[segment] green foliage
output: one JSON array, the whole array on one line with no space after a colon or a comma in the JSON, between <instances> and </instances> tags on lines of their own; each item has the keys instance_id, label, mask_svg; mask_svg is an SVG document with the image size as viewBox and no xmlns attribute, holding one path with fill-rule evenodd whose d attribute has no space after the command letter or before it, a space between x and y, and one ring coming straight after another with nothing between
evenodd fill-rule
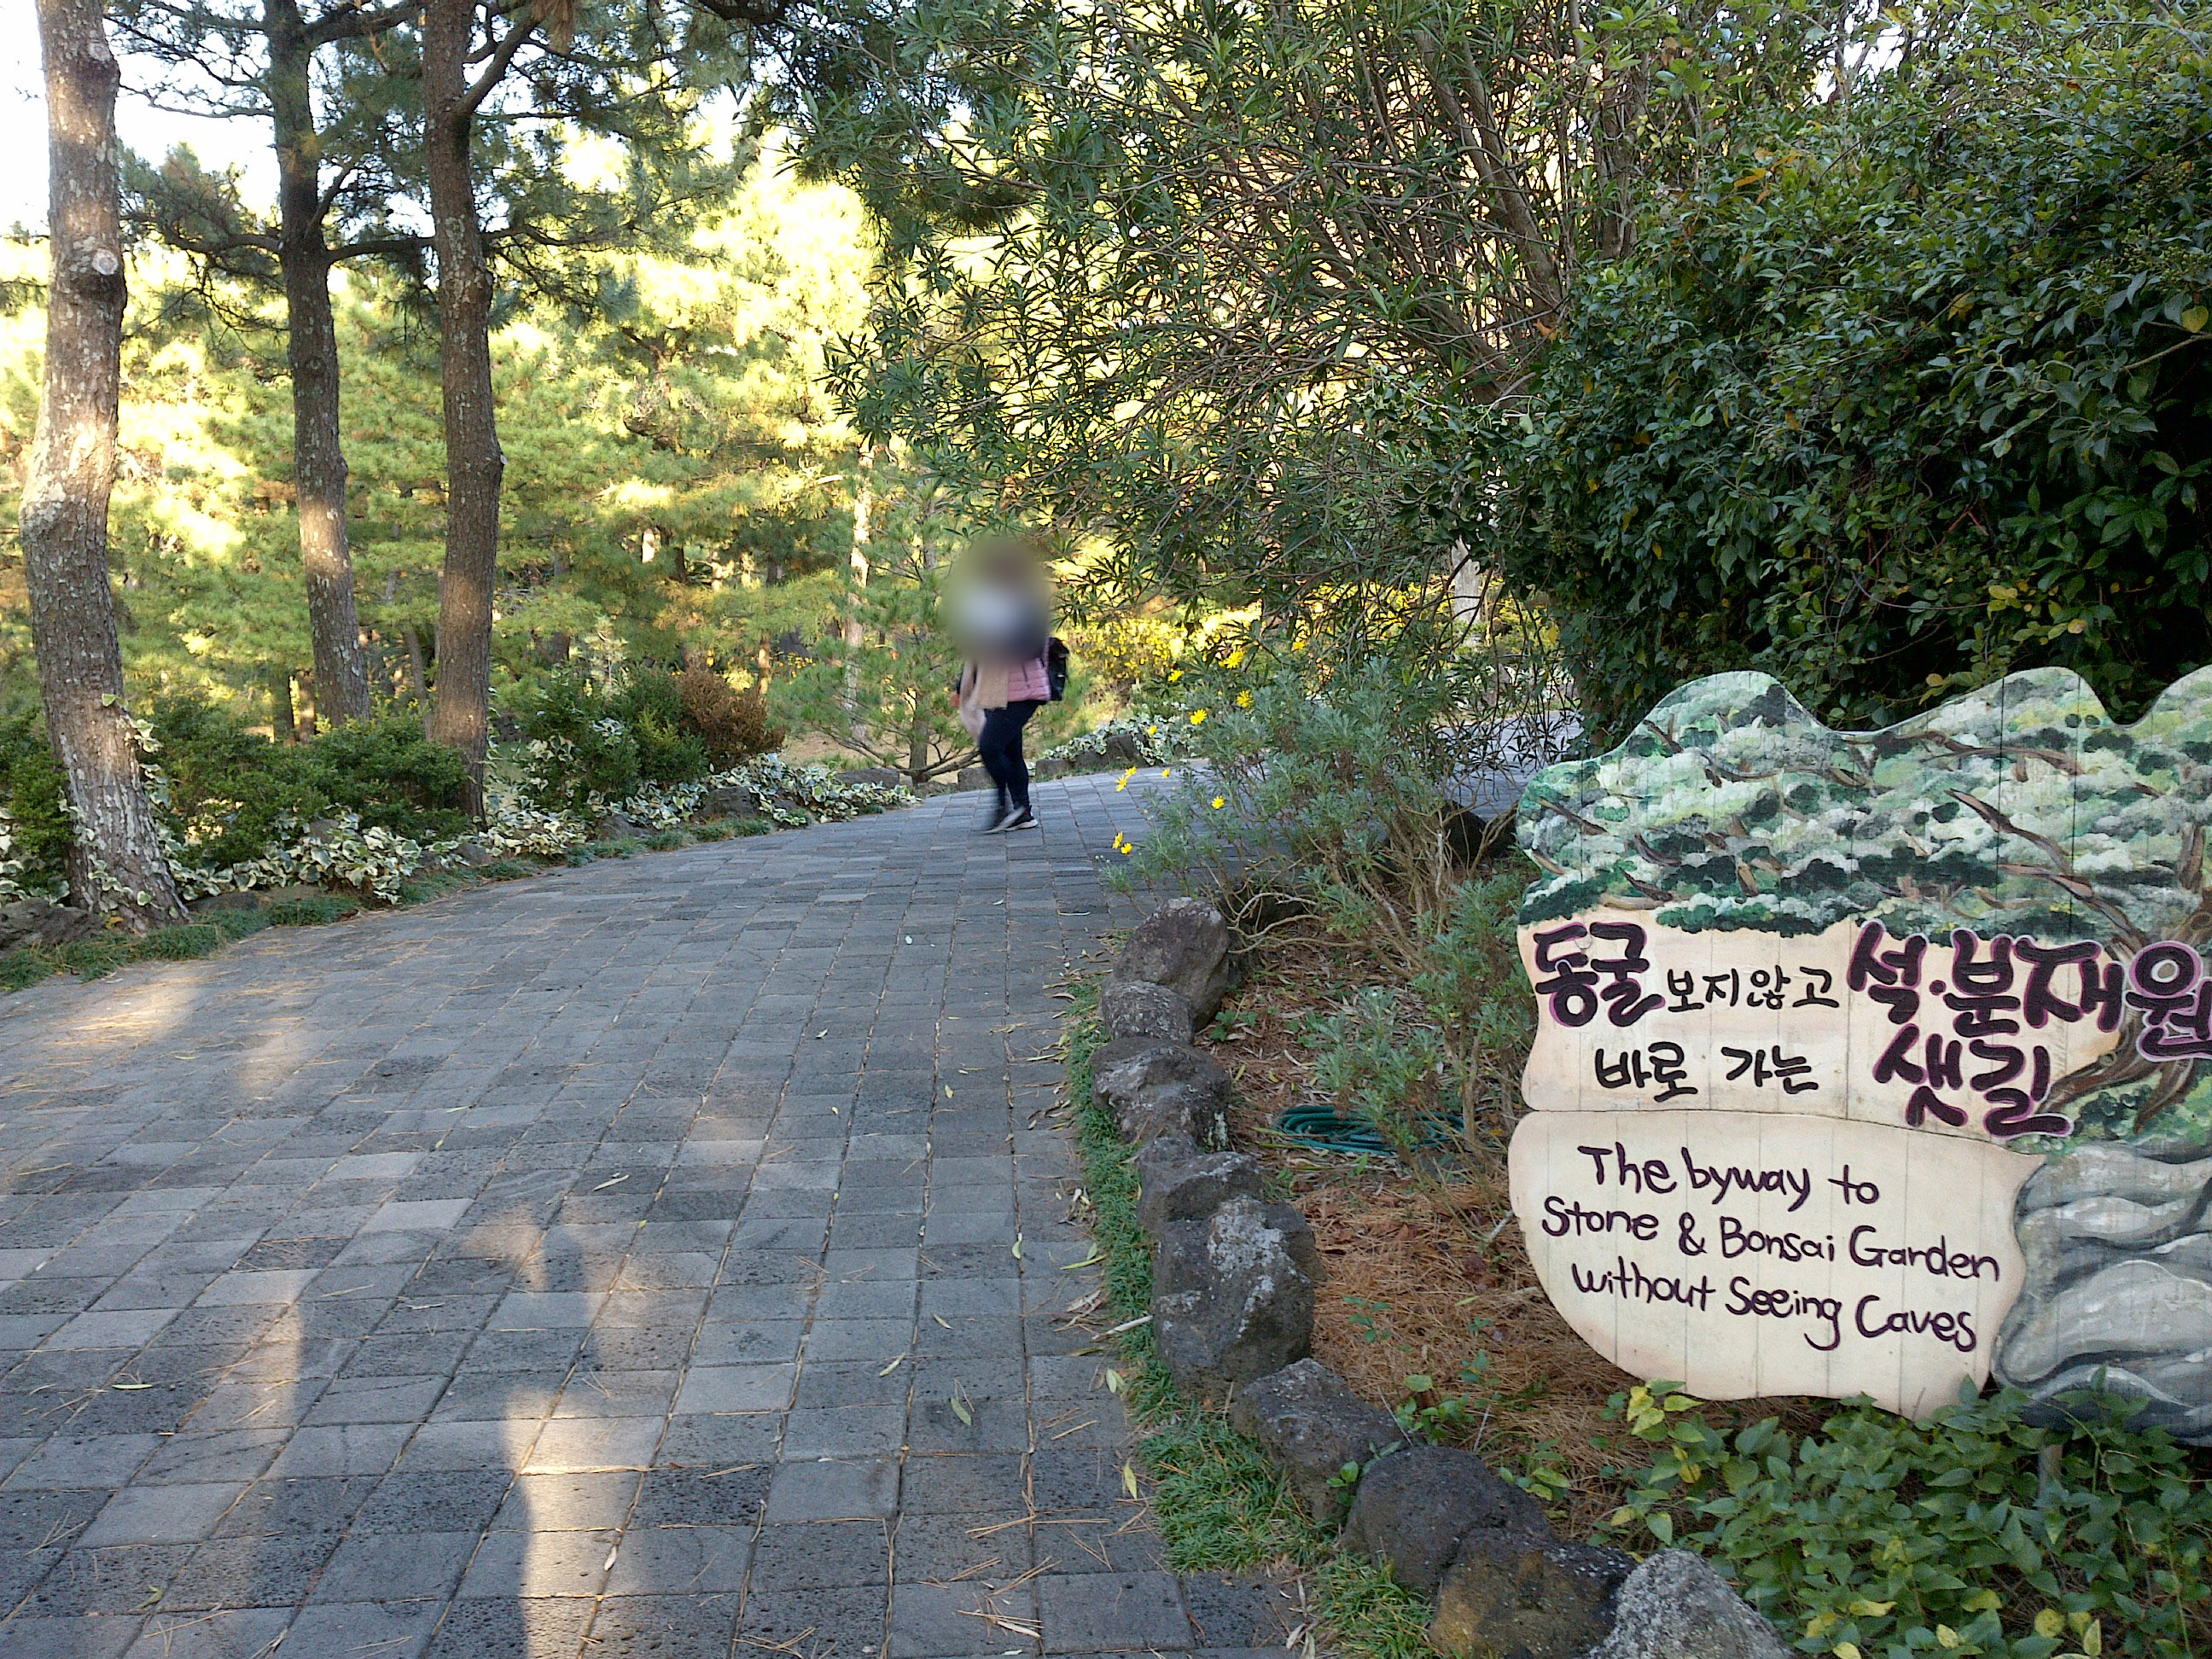
<instances>
[{"instance_id":1,"label":"green foliage","mask_svg":"<svg viewBox=\"0 0 2212 1659\"><path fill-rule=\"evenodd\" d=\"M1686 676L1744 666L1771 671L1830 722L1875 725L2019 667L2073 666L2123 714L2212 654L2212 568L2206 488L2212 465L2212 211L2198 155L2212 130L2202 32L2138 10L2031 11L1990 3L1938 24L1902 61L1830 104L1775 111L1653 211L1633 257L1588 269L1568 325L1529 386L1527 419L1496 425L1505 510L1463 522L1520 585L1549 596L1594 729L1610 740Z\"/></svg>"},{"instance_id":2,"label":"green foliage","mask_svg":"<svg viewBox=\"0 0 2212 1659\"><path fill-rule=\"evenodd\" d=\"M855 441L821 382L824 349L864 315L867 252L857 201L840 187L804 185L748 140L742 179L702 167L687 182L702 195L641 249L636 227L593 222L583 251L514 239L503 250L538 294L502 307L494 349L501 440L508 461L502 492L494 685L503 690L557 662L575 661L602 675L629 663L704 657L722 670L752 665L762 646L817 633L818 599L795 605L793 593L848 556ZM149 464L125 470L116 493L112 530L131 706L147 706L152 691L196 692L267 728L272 680L310 660L291 481L292 425L278 306L254 285L214 279L203 303L185 262L141 243L131 254L122 444ZM418 672L434 687L436 595L445 512L435 335L410 274L356 259L335 292L358 608L378 699L413 708ZM28 434L37 403L41 314L28 307L0 319L0 426ZM0 708L11 708L32 686L27 611L18 598L0 605ZM0 282L43 277L43 248L0 246ZM17 480L0 468L0 559L14 547Z\"/></svg>"},{"instance_id":3,"label":"green foliage","mask_svg":"<svg viewBox=\"0 0 2212 1659\"><path fill-rule=\"evenodd\" d=\"M401 715L337 728L304 744L276 744L251 729L237 715L201 696L172 696L155 700L149 722L157 744L152 757L168 783L165 818L197 865L210 867L256 860L269 851L287 817L304 823L341 812L355 812L362 826L426 842L463 833L470 822L462 805L465 769L453 751L428 742L416 721Z\"/></svg>"},{"instance_id":4,"label":"green foliage","mask_svg":"<svg viewBox=\"0 0 2212 1659\"><path fill-rule=\"evenodd\" d=\"M331 729L286 756L308 793L296 809L304 818L333 809L356 812L364 829L381 828L425 842L465 833L470 822L463 805L465 767L451 750L426 740L417 722L408 715L396 715Z\"/></svg>"},{"instance_id":5,"label":"green foliage","mask_svg":"<svg viewBox=\"0 0 2212 1659\"><path fill-rule=\"evenodd\" d=\"M1438 1109L1449 1084L1442 1033L1406 1006L1401 997L1378 985L1362 988L1336 1012L1305 1021L1297 1035L1316 1053L1313 1081L1333 1100L1339 1113L1370 1125L1392 1152L1409 1164L1437 1137Z\"/></svg>"},{"instance_id":6,"label":"green foliage","mask_svg":"<svg viewBox=\"0 0 2212 1659\"><path fill-rule=\"evenodd\" d=\"M939 626L946 570L970 521L939 481L879 462L871 471L878 491L866 575L848 572L836 591L837 631L825 634L809 663L776 688L776 706L795 727L823 737L872 763L894 767L915 784L955 769L973 757L975 747L958 720L951 689L962 672L962 654L950 631Z\"/></svg>"},{"instance_id":7,"label":"green foliage","mask_svg":"<svg viewBox=\"0 0 2212 1659\"><path fill-rule=\"evenodd\" d=\"M1863 1405L1847 1407L1798 1442L1770 1418L1728 1435L1705 1423L1680 1389L1661 1382L1615 1398L1632 1436L1657 1449L1610 1525L1714 1557L1759 1610L1799 1634L1800 1650L1847 1659L1899 1659L1936 1653L2040 1659L2063 1653L2173 1659L2203 1650L2212 1591L2212 1469L2161 1431L2129 1425L2140 1404L2086 1393L2062 1401L2068 1420L2045 1427L2024 1420L2025 1397L2014 1390L1944 1407L1922 1424Z\"/></svg>"},{"instance_id":8,"label":"green foliage","mask_svg":"<svg viewBox=\"0 0 2212 1659\"><path fill-rule=\"evenodd\" d=\"M786 104L812 167L850 179L883 224L884 266L867 332L835 368L864 429L898 434L949 477L1024 503L1042 520L1099 527L1086 591L1261 605L1273 617L1324 615L1357 636L1396 592L1435 585L1450 564L1453 534L1413 535L1398 504L1434 459L1376 425L1377 398L1396 386L1443 410L1484 407L1515 385L1561 303L1565 272L1617 242L1622 190L1640 176L1671 177L1692 163L1702 137L1771 96L1796 94L1832 49L1832 9L1782 4L1612 8L1443 0L1364 0L1333 6L1224 7L1206 0L1033 7L1000 0L829 0L813 11Z\"/></svg>"},{"instance_id":9,"label":"green foliage","mask_svg":"<svg viewBox=\"0 0 2212 1659\"><path fill-rule=\"evenodd\" d=\"M0 849L0 861L19 866L12 877L0 870L0 892L8 880L32 890L50 886L61 880L64 859L75 836L66 805L64 780L47 744L43 723L33 709L0 718L0 813L10 846Z\"/></svg>"},{"instance_id":10,"label":"green foliage","mask_svg":"<svg viewBox=\"0 0 2212 1659\"><path fill-rule=\"evenodd\" d=\"M654 669L626 672L610 688L574 672L538 676L511 698L507 708L526 741L524 794L534 805L584 815L630 796L646 785L691 783L713 769L706 738L686 725L684 697L674 676Z\"/></svg>"},{"instance_id":11,"label":"green foliage","mask_svg":"<svg viewBox=\"0 0 2212 1659\"><path fill-rule=\"evenodd\" d=\"M1123 866L1128 880L1140 884L1191 878L1243 896L1247 911L1265 901L1316 910L1350 937L1395 915L1401 888L1419 908L1435 902L1449 861L1439 830L1452 805L1445 791L1461 761L1455 732L1447 726L1459 690L1449 674L1428 673L1375 657L1318 677L1295 656L1263 672L1224 668L1218 676L1191 676L1188 713L1163 720L1204 769L1182 768L1182 785L1154 810L1155 824Z\"/></svg>"}]
</instances>

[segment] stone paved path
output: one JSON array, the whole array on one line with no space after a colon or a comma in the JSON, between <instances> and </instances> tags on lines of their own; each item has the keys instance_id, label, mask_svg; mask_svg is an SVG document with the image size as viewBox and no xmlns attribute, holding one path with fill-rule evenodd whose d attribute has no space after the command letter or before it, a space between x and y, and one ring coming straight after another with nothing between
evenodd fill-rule
<instances>
[{"instance_id":1,"label":"stone paved path","mask_svg":"<svg viewBox=\"0 0 2212 1659\"><path fill-rule=\"evenodd\" d=\"M946 799L883 817L594 866L331 928L266 933L204 963L137 967L90 988L59 981L0 1002L0 1647L7 1659L246 1656L564 1659L788 1653L799 1659L1280 1648L1279 1598L1263 1586L1176 1580L1121 1477L1127 1426L1068 1310L1091 1290L1069 1137L1055 1124L1054 980L1117 916L1092 870L1135 806L1107 777L1041 787L1042 836L974 837L975 798Z\"/></svg>"}]
</instances>

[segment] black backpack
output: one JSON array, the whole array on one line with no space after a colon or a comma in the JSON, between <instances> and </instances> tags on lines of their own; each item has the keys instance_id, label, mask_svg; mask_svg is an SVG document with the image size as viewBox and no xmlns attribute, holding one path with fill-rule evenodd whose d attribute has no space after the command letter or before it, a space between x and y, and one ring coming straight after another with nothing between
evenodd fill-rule
<instances>
[{"instance_id":1,"label":"black backpack","mask_svg":"<svg viewBox=\"0 0 2212 1659\"><path fill-rule=\"evenodd\" d=\"M1066 644L1060 636L1048 637L1043 656L1047 674L1048 702L1059 702L1063 700L1070 678L1070 654Z\"/></svg>"}]
</instances>

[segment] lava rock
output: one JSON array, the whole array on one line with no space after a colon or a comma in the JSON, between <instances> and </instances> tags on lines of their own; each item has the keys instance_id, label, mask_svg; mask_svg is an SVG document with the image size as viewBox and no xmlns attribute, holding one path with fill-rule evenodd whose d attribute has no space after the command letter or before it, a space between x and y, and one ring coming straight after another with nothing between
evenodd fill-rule
<instances>
[{"instance_id":1,"label":"lava rock","mask_svg":"<svg viewBox=\"0 0 2212 1659\"><path fill-rule=\"evenodd\" d=\"M1188 1044L1194 1034L1194 1024L1190 1006L1179 994L1164 986L1140 980L1109 980L1101 988L1098 1005L1100 1018L1110 1039L1141 1037L1179 1044Z\"/></svg>"},{"instance_id":2,"label":"lava rock","mask_svg":"<svg viewBox=\"0 0 2212 1659\"><path fill-rule=\"evenodd\" d=\"M1607 1637L1613 1626L1616 1590L1637 1567L1633 1559L1616 1548L1567 1542L1553 1534L1510 1528L1478 1528L1469 1532L1441 1582L1428 1634L1431 1645L1449 1653L1480 1653L1486 1659L1578 1659ZM1695 1659L1719 1659L1699 1651Z\"/></svg>"},{"instance_id":3,"label":"lava rock","mask_svg":"<svg viewBox=\"0 0 2212 1659\"><path fill-rule=\"evenodd\" d=\"M1176 1135L1152 1139L1139 1151L1134 1163L1140 1186L1135 1210L1139 1227L1149 1237L1157 1238L1172 1224L1206 1220L1223 1204L1237 1197L1261 1198L1263 1174L1255 1159L1238 1152L1201 1152L1193 1142Z\"/></svg>"},{"instance_id":4,"label":"lava rock","mask_svg":"<svg viewBox=\"0 0 2212 1659\"><path fill-rule=\"evenodd\" d=\"M1791 1653L1774 1629L1737 1595L1726 1578L1704 1559L1680 1550L1666 1550L1647 1559L1623 1580L1615 1595L1612 1632L1589 1654L1589 1659L1789 1659Z\"/></svg>"},{"instance_id":5,"label":"lava rock","mask_svg":"<svg viewBox=\"0 0 2212 1659\"><path fill-rule=\"evenodd\" d=\"M904 775L895 769L881 767L870 767L853 769L839 773L837 781L848 784L866 784L886 787L897 787L904 783Z\"/></svg>"},{"instance_id":6,"label":"lava rock","mask_svg":"<svg viewBox=\"0 0 2212 1659\"><path fill-rule=\"evenodd\" d=\"M1342 1519L1349 1495L1340 1478L1346 1465L1365 1465L1401 1443L1403 1434L1391 1413L1358 1399L1335 1373L1310 1357L1248 1384L1231 1402L1231 1426L1258 1442L1273 1463L1282 1469L1310 1514L1324 1526Z\"/></svg>"},{"instance_id":7,"label":"lava rock","mask_svg":"<svg viewBox=\"0 0 2212 1659\"><path fill-rule=\"evenodd\" d=\"M1112 1115L1122 1136L1139 1146L1161 1135L1180 1136L1206 1148L1222 1149L1228 1144L1227 1105L1231 1086L1228 1073L1216 1062L1187 1046L1133 1037L1107 1043L1093 1054L1093 1098Z\"/></svg>"},{"instance_id":8,"label":"lava rock","mask_svg":"<svg viewBox=\"0 0 2212 1659\"><path fill-rule=\"evenodd\" d=\"M642 833L639 826L626 815L617 811L609 811L599 816L593 826L593 836L600 842L612 842L636 837Z\"/></svg>"},{"instance_id":9,"label":"lava rock","mask_svg":"<svg viewBox=\"0 0 2212 1659\"><path fill-rule=\"evenodd\" d=\"M1155 1261L1152 1333L1158 1352L1180 1387L1194 1399L1222 1395L1304 1357L1310 1346L1318 1262L1310 1229L1294 1208L1242 1197L1227 1201L1206 1221L1173 1224L1160 1237Z\"/></svg>"},{"instance_id":10,"label":"lava rock","mask_svg":"<svg viewBox=\"0 0 2212 1659\"><path fill-rule=\"evenodd\" d=\"M1058 757L1043 757L1032 763L1030 769L1033 781L1048 781L1063 778L1070 775L1072 769L1067 762Z\"/></svg>"},{"instance_id":11,"label":"lava rock","mask_svg":"<svg viewBox=\"0 0 2212 1659\"><path fill-rule=\"evenodd\" d=\"M961 768L956 775L955 785L959 791L977 791L994 788L994 782L986 769L979 763Z\"/></svg>"},{"instance_id":12,"label":"lava rock","mask_svg":"<svg viewBox=\"0 0 2212 1659\"><path fill-rule=\"evenodd\" d=\"M1157 908L1133 933L1110 976L1115 981L1139 981L1163 986L1179 994L1190 1006L1194 1024L1201 1024L1213 1018L1231 982L1231 938L1225 921L1214 907L1196 898L1177 897Z\"/></svg>"},{"instance_id":13,"label":"lava rock","mask_svg":"<svg viewBox=\"0 0 2212 1659\"><path fill-rule=\"evenodd\" d=\"M55 946L88 937L97 927L96 920L88 911L37 896L26 896L0 908L0 950L23 945Z\"/></svg>"},{"instance_id":14,"label":"lava rock","mask_svg":"<svg viewBox=\"0 0 2212 1659\"><path fill-rule=\"evenodd\" d=\"M449 857L453 863L469 868L482 868L497 861L497 856L489 849L472 842L464 842L452 849Z\"/></svg>"},{"instance_id":15,"label":"lava rock","mask_svg":"<svg viewBox=\"0 0 2212 1659\"><path fill-rule=\"evenodd\" d=\"M1421 1444L1386 1455L1363 1474L1346 1523L1343 1546L1389 1567L1399 1583L1431 1595L1469 1534L1480 1529L1546 1535L1550 1530L1540 1507L1527 1492L1497 1476L1474 1453Z\"/></svg>"},{"instance_id":16,"label":"lava rock","mask_svg":"<svg viewBox=\"0 0 2212 1659\"><path fill-rule=\"evenodd\" d=\"M760 796L752 789L738 785L722 785L706 790L695 815L701 819L756 818L766 817L764 805Z\"/></svg>"}]
</instances>

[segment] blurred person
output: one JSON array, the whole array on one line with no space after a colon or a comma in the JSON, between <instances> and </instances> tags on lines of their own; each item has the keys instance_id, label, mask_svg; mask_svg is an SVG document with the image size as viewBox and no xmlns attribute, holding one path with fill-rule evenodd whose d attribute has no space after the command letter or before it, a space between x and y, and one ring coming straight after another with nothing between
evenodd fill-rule
<instances>
[{"instance_id":1,"label":"blurred person","mask_svg":"<svg viewBox=\"0 0 2212 1659\"><path fill-rule=\"evenodd\" d=\"M950 603L955 630L967 659L956 690L962 724L978 744L981 761L995 786L995 808L981 827L985 833L1006 833L1036 827L1030 797L1030 776L1023 749L1024 727L1051 691L1046 657L1051 635L1051 593L1042 560L1033 544L1012 538L997 538L972 547L954 572Z\"/></svg>"}]
</instances>

